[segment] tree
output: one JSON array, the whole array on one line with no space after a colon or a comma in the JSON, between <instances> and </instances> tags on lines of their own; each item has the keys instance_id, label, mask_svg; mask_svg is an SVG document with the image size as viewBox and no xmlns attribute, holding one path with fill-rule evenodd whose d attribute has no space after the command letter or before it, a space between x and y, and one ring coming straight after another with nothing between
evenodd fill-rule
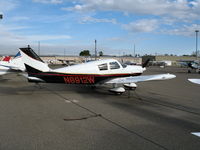
<instances>
[{"instance_id":1,"label":"tree","mask_svg":"<svg viewBox=\"0 0 200 150\"><path fill-rule=\"evenodd\" d=\"M90 51L88 50L84 50L82 51L81 51L79 55L82 56L91 56Z\"/></svg>"},{"instance_id":2,"label":"tree","mask_svg":"<svg viewBox=\"0 0 200 150\"><path fill-rule=\"evenodd\" d=\"M103 52L101 50L99 53L99 56L103 56Z\"/></svg>"}]
</instances>

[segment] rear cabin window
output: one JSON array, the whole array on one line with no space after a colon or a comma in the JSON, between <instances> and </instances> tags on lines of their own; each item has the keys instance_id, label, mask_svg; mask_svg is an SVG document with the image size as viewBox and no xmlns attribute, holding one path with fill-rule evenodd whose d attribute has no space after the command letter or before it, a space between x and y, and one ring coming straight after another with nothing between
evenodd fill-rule
<instances>
[{"instance_id":1,"label":"rear cabin window","mask_svg":"<svg viewBox=\"0 0 200 150\"><path fill-rule=\"evenodd\" d=\"M110 69L119 69L120 67L120 65L116 62L111 62L109 63L110 65Z\"/></svg>"},{"instance_id":2,"label":"rear cabin window","mask_svg":"<svg viewBox=\"0 0 200 150\"><path fill-rule=\"evenodd\" d=\"M98 65L98 67L100 71L107 70L108 70L108 66L107 63L102 64Z\"/></svg>"}]
</instances>

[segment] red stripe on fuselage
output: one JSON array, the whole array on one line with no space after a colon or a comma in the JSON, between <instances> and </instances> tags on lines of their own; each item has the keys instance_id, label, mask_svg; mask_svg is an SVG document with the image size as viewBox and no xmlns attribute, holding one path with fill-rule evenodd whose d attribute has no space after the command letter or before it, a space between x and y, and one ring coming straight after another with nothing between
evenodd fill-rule
<instances>
[{"instance_id":1,"label":"red stripe on fuselage","mask_svg":"<svg viewBox=\"0 0 200 150\"><path fill-rule=\"evenodd\" d=\"M128 73L124 74L58 74L54 73L56 74L52 73L30 73L28 74L35 75L41 75L56 76L88 76L101 77L105 77L120 76L118 77L123 76L137 76L141 75L141 73L137 73L129 74Z\"/></svg>"},{"instance_id":2,"label":"red stripe on fuselage","mask_svg":"<svg viewBox=\"0 0 200 150\"><path fill-rule=\"evenodd\" d=\"M42 73L29 73L29 77L30 75L40 78L48 83L57 83L74 84L96 84L100 82L109 78L125 77L130 76L137 76L141 74L142 73L126 74L102 74L104 75L96 74L66 74L50 73L46 73L40 72Z\"/></svg>"}]
</instances>

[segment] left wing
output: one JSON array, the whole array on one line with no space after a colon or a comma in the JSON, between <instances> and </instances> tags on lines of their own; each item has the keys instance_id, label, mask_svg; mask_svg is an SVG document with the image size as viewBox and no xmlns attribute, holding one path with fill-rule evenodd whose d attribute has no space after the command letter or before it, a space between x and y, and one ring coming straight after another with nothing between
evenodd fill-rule
<instances>
[{"instance_id":1,"label":"left wing","mask_svg":"<svg viewBox=\"0 0 200 150\"><path fill-rule=\"evenodd\" d=\"M171 74L167 73L169 74L165 74L151 75L145 75L141 76L127 77L117 78L111 79L106 81L105 83L120 83L124 84L129 83L134 83L146 81L159 80L163 80L172 79L176 77L175 75Z\"/></svg>"}]
</instances>

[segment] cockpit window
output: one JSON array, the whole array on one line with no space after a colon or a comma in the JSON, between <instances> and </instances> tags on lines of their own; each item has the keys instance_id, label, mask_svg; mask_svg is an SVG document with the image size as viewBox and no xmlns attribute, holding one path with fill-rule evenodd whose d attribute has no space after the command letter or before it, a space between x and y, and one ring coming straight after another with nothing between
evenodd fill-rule
<instances>
[{"instance_id":1,"label":"cockpit window","mask_svg":"<svg viewBox=\"0 0 200 150\"><path fill-rule=\"evenodd\" d=\"M109 63L110 65L110 69L119 69L120 67L120 65L116 62L111 62Z\"/></svg>"},{"instance_id":2,"label":"cockpit window","mask_svg":"<svg viewBox=\"0 0 200 150\"><path fill-rule=\"evenodd\" d=\"M107 63L102 64L98 65L98 67L100 71L104 70L108 70L108 66Z\"/></svg>"}]
</instances>

